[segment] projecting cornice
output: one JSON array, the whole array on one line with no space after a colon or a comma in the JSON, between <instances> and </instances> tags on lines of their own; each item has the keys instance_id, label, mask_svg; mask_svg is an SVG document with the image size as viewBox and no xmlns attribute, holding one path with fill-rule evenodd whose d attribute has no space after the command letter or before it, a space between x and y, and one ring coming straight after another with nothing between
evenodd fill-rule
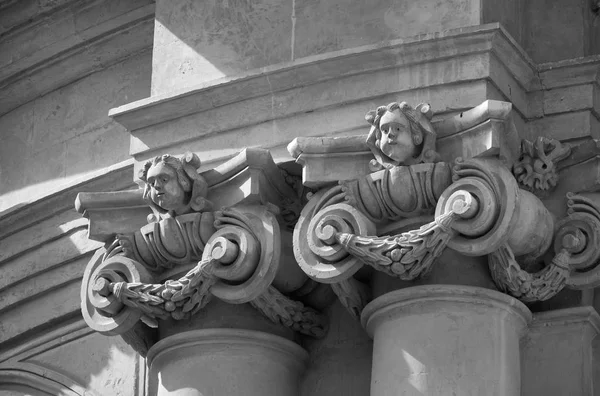
<instances>
[{"instance_id":1,"label":"projecting cornice","mask_svg":"<svg viewBox=\"0 0 600 396\"><path fill-rule=\"evenodd\" d=\"M409 101L428 100L435 115L435 120L475 107L487 99L504 100L512 103L514 121L523 137L532 138L540 134L557 139L595 136L598 123L598 72L600 58L594 57L539 65L535 65L499 24L487 24L412 37L309 57L217 80L194 87L144 99L111 110L109 115L132 132L131 153L138 162L166 149L172 152L194 151L209 146L221 150L208 160L215 161L229 157L236 151L257 141L265 141L264 135L273 135L263 147L268 148L282 147L297 136L306 136L309 128L311 135L325 136L358 131L363 125L358 109L372 106L373 101L384 103L400 96ZM231 133L242 128L245 133L234 139Z\"/></svg>"}]
</instances>

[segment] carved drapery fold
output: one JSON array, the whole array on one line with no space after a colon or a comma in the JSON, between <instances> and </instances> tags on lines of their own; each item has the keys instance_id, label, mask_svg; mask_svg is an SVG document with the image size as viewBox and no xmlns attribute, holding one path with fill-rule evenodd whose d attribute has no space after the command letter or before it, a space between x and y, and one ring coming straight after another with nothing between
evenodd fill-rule
<instances>
[{"instance_id":1,"label":"carved drapery fold","mask_svg":"<svg viewBox=\"0 0 600 396\"><path fill-rule=\"evenodd\" d=\"M417 216L424 213L432 213L443 190L452 183L451 166L446 163L440 162L438 163L427 163L409 166L398 166L382 170L360 178L341 182L344 199L347 203L355 207L364 215L376 224L393 221L404 218Z\"/></svg>"},{"instance_id":2,"label":"carved drapery fold","mask_svg":"<svg viewBox=\"0 0 600 396\"><path fill-rule=\"evenodd\" d=\"M176 218L168 217L159 221L152 222L131 234L118 234L115 239L118 245L112 244L111 248L115 249L120 248L126 256L133 259L153 271L159 271L166 268L170 268L178 264L187 264L191 262L200 260L205 246L209 238L215 231L214 224L215 218L212 212L194 213L177 216Z\"/></svg>"}]
</instances>

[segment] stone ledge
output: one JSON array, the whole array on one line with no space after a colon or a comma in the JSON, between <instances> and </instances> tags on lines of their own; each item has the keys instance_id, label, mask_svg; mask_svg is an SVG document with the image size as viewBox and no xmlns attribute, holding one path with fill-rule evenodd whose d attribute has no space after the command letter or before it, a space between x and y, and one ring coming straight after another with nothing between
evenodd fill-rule
<instances>
[{"instance_id":1,"label":"stone ledge","mask_svg":"<svg viewBox=\"0 0 600 396\"><path fill-rule=\"evenodd\" d=\"M430 101L436 114L466 110L487 99L512 101L517 126L522 137L530 137L545 114L558 115L579 112L591 114L590 122L581 124L580 137L595 136L595 118L598 92L595 81L600 60L593 58L536 66L498 23L427 34L309 57L209 82L187 89L143 99L111 110L109 115L131 132L131 153L136 160L136 170L141 161L163 151L179 152L185 148L202 151L201 147L219 148L219 143L231 139L230 130L247 136L241 144L252 138L259 139L270 129L278 131L276 141L268 140L272 146L283 145L287 135L334 135L346 131L359 129L363 125L362 114L346 118L342 129L337 125L344 107L367 108L368 104L389 97ZM584 94L561 95L549 93L544 95L546 87L566 87L574 84L582 87ZM559 138L565 134L558 125L545 131L546 136ZM302 122L303 117L308 119L303 133L284 130ZM322 118L330 118L322 132L315 128ZM455 98L452 103L439 99L440 92ZM565 74L579 73L580 79L565 80ZM415 78L417 72L427 78ZM567 91L577 92L577 86ZM537 120L529 126L527 120Z\"/></svg>"},{"instance_id":2,"label":"stone ledge","mask_svg":"<svg viewBox=\"0 0 600 396\"><path fill-rule=\"evenodd\" d=\"M36 197L31 201L22 203L0 212L0 239L4 239L10 235L32 226L59 213L71 209L77 195L80 190L95 191L119 190L130 188L134 185L132 171L132 160L126 160L113 166L93 172L90 175L50 191L46 191L43 196Z\"/></svg>"}]
</instances>

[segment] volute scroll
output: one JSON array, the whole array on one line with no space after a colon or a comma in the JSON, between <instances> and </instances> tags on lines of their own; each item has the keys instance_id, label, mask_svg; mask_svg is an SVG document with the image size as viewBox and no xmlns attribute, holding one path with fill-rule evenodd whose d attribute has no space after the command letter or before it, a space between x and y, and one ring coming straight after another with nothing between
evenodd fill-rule
<instances>
[{"instance_id":1,"label":"volute scroll","mask_svg":"<svg viewBox=\"0 0 600 396\"><path fill-rule=\"evenodd\" d=\"M511 116L511 104L489 101L472 110L443 120L435 120L429 106L419 105L414 109L405 103L392 103L369 112L366 117L371 128L362 146L359 138L301 138L289 145L290 152L304 168L305 186L322 187L305 207L294 231L294 253L300 266L308 276L316 281L330 284L342 303L355 318L371 295L368 287L353 277L364 264L399 280L424 282L444 250L448 248L463 256L486 257L490 272L480 276L492 278L498 289L527 303L546 300L556 295L565 287L578 288L600 286L600 206L579 196L569 195L568 216L556 223L558 200L553 197L549 204L545 199L559 190L560 173L571 166L583 164L597 154L597 150L541 137L534 142L523 140L520 148L517 130ZM349 152L347 162L329 161L328 154ZM321 178L316 169L328 169L329 162L334 170ZM536 273L526 270L544 263L543 268ZM338 185L331 187L332 175L339 175ZM406 283L388 283L397 287L407 287Z\"/></svg>"},{"instance_id":2,"label":"volute scroll","mask_svg":"<svg viewBox=\"0 0 600 396\"><path fill-rule=\"evenodd\" d=\"M83 317L91 328L105 335L121 335L143 355L156 337L144 335L168 320L187 320L216 298L230 304L249 304L272 321L309 336L322 337L327 329L327 320L321 313L283 294L277 287L291 294L309 279L300 271L285 273L282 263L282 237L280 207L298 198L266 151L254 153L244 152L217 171L198 174L199 158L191 154L180 159L167 155L156 157L144 166L140 179L146 184L142 195L147 199L152 212L148 217L148 224L127 233L119 233L106 242L106 247L98 251L87 267L81 291ZM87 193L78 203L84 211L89 200L119 205L114 199ZM215 211L207 196L218 197L217 193L225 196L215 202L234 202L231 206ZM247 192L239 189L248 185L252 188ZM254 162L250 170L249 160Z\"/></svg>"}]
</instances>

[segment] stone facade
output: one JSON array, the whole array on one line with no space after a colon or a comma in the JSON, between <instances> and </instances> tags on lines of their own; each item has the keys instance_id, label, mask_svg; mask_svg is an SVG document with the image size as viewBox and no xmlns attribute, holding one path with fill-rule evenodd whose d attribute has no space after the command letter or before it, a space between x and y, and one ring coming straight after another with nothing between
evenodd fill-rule
<instances>
[{"instance_id":1,"label":"stone facade","mask_svg":"<svg viewBox=\"0 0 600 396\"><path fill-rule=\"evenodd\" d=\"M600 161L598 99L600 60L598 4L584 0L482 0L362 2L357 0L222 2L177 1L3 1L0 9L0 396L17 395L453 395L600 395L597 334L600 329L595 290L600 284Z\"/></svg>"}]
</instances>

